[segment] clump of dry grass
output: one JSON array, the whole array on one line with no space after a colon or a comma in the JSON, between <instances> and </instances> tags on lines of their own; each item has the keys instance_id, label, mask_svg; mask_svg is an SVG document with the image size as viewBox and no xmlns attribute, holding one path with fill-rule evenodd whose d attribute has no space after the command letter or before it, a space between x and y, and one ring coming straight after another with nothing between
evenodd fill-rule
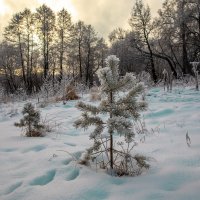
<instances>
[{"instance_id":1,"label":"clump of dry grass","mask_svg":"<svg viewBox=\"0 0 200 200\"><path fill-rule=\"evenodd\" d=\"M75 100L80 99L80 98L77 93L76 88L72 85L67 86L65 89L64 89L62 97L57 96L54 98L55 102L63 101L63 102L71 100Z\"/></svg>"},{"instance_id":2,"label":"clump of dry grass","mask_svg":"<svg viewBox=\"0 0 200 200\"><path fill-rule=\"evenodd\" d=\"M65 92L62 98L62 100L67 100L65 101L70 100L76 100L80 98L77 93L75 87L71 85L70 85L66 87Z\"/></svg>"}]
</instances>

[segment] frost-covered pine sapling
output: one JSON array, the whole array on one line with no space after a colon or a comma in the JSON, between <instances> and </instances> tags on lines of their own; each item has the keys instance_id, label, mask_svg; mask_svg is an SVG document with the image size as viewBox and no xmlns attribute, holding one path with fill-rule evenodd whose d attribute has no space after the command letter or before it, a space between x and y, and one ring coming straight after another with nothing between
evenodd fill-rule
<instances>
[{"instance_id":1,"label":"frost-covered pine sapling","mask_svg":"<svg viewBox=\"0 0 200 200\"><path fill-rule=\"evenodd\" d=\"M44 127L40 122L40 112L34 109L34 106L30 103L26 103L22 111L23 117L20 121L19 123L15 123L14 125L21 128L25 131L25 135L28 137L39 137L43 136L43 135L42 131Z\"/></svg>"},{"instance_id":2,"label":"frost-covered pine sapling","mask_svg":"<svg viewBox=\"0 0 200 200\"><path fill-rule=\"evenodd\" d=\"M134 141L133 122L139 119L140 115L140 111L144 111L147 106L146 102L138 102L136 97L144 91L143 84L137 83L135 76L131 73L127 73L124 77L120 77L119 72L118 66L119 60L115 55L107 56L106 63L106 67L98 70L97 74L99 79L101 83L101 88L102 96L104 96L99 105L95 106L81 102L77 103L77 108L83 112L81 119L77 120L74 124L76 128L82 128L86 129L90 126L94 126L96 127L89 137L94 140L94 145L88 150L88 154L95 152L100 152L104 151L107 157L111 172L115 171L116 167L116 156L114 159L114 154L118 151L114 147L114 133L124 137L127 144L129 144ZM104 128L106 129L107 135L106 140L102 141ZM106 114L108 118L104 120L101 118L101 114L105 115ZM121 95L121 91L126 93ZM109 143L107 148L107 142Z\"/></svg>"}]
</instances>

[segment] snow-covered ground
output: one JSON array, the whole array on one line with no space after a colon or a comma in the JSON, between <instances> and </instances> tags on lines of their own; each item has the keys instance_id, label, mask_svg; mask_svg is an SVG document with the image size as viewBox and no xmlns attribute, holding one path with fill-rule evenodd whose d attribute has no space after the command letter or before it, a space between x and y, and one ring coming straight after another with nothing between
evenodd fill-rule
<instances>
[{"instance_id":1,"label":"snow-covered ground","mask_svg":"<svg viewBox=\"0 0 200 200\"><path fill-rule=\"evenodd\" d=\"M175 88L172 93L165 92L160 88L154 88L148 92L147 97L149 105L149 109L144 114L146 125L151 133L147 136L144 143L139 143L135 150L137 152L152 157L151 168L143 175L136 177L112 177L105 173L101 172L96 173L95 170L77 164L73 161L74 157L78 159L91 142L88 138L90 131L75 130L72 125L75 120L79 117L80 113L74 106L76 101L67 102L66 106L61 103L53 104L41 109L41 114L49 119L53 119L60 124L56 131L43 138L28 138L20 135L20 129L13 126L14 122L18 122L22 116L21 112L24 102L0 106L0 200L7 200L101 200L105 199L120 200L183 200L200 200L200 93L192 89ZM192 143L190 149L186 143L186 135L187 131L189 135Z\"/></svg>"}]
</instances>

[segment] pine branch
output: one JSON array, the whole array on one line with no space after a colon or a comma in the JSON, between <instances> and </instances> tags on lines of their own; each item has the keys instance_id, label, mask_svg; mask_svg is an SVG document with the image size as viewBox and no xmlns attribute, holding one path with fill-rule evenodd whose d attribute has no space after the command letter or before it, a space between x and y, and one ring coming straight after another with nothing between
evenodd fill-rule
<instances>
[{"instance_id":1,"label":"pine branch","mask_svg":"<svg viewBox=\"0 0 200 200\"><path fill-rule=\"evenodd\" d=\"M124 98L121 98L120 101L119 99L117 103L119 104L123 103L126 104L131 102L135 104L136 104L136 100L135 100L137 96L143 92L144 90L144 88L142 84L138 84L132 88Z\"/></svg>"},{"instance_id":2,"label":"pine branch","mask_svg":"<svg viewBox=\"0 0 200 200\"><path fill-rule=\"evenodd\" d=\"M90 139L94 139L98 137L96 136L101 136L99 135L103 132L104 126L102 125L98 125L95 129L90 135Z\"/></svg>"},{"instance_id":3,"label":"pine branch","mask_svg":"<svg viewBox=\"0 0 200 200\"><path fill-rule=\"evenodd\" d=\"M119 81L118 86L118 90L124 90L131 89L129 88L135 87L136 81L136 80L135 76L131 73L126 73L125 77Z\"/></svg>"},{"instance_id":4,"label":"pine branch","mask_svg":"<svg viewBox=\"0 0 200 200\"><path fill-rule=\"evenodd\" d=\"M140 102L138 102L137 109L139 111L145 111L146 110L148 105L147 104L146 102L142 101Z\"/></svg>"},{"instance_id":5,"label":"pine branch","mask_svg":"<svg viewBox=\"0 0 200 200\"><path fill-rule=\"evenodd\" d=\"M99 126L104 124L104 123L101 118L97 116L95 117L90 117L87 113L83 113L82 116L82 118L78 120L77 119L74 123L75 128L83 128L87 129L88 127L92 125Z\"/></svg>"},{"instance_id":6,"label":"pine branch","mask_svg":"<svg viewBox=\"0 0 200 200\"><path fill-rule=\"evenodd\" d=\"M112 129L118 130L121 131L125 131L131 129L132 129L133 123L132 125L131 121L123 117L122 116L118 117L115 116L115 117L108 119L108 126Z\"/></svg>"},{"instance_id":7,"label":"pine branch","mask_svg":"<svg viewBox=\"0 0 200 200\"><path fill-rule=\"evenodd\" d=\"M83 112L89 112L94 115L97 115L99 113L99 109L95 106L94 106L87 104L84 103L80 101L80 102L77 103L76 108L77 108Z\"/></svg>"}]
</instances>

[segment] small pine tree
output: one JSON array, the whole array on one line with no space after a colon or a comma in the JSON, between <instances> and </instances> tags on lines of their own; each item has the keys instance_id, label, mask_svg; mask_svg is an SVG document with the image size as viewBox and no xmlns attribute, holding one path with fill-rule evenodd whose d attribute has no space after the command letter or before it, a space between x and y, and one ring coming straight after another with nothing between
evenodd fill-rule
<instances>
[{"instance_id":1,"label":"small pine tree","mask_svg":"<svg viewBox=\"0 0 200 200\"><path fill-rule=\"evenodd\" d=\"M124 77L120 77L119 72L118 66L119 60L116 56L112 55L107 57L106 62L106 68L100 69L97 73L99 80L100 78L102 96L104 96L99 105L100 106L95 106L87 104L80 102L77 104L77 108L83 111L82 118L74 122L75 128L82 128L86 129L92 125L96 127L94 131L91 133L90 138L94 140L94 146L87 150L89 155L95 151L98 152L102 152L102 146L104 146L104 151L108 158L108 161L111 171L115 170L115 160L114 155L117 151L114 147L114 134L118 134L125 137L125 142L129 144L134 141L133 122L138 120L140 116L139 112L145 110L147 106L146 102L138 102L136 98L138 95L142 93L144 89L142 84L137 83L135 76L131 73L127 73ZM106 138L106 142L109 141L108 149L104 141L102 141L102 133L106 127L108 135ZM104 121L99 114L107 114L108 118ZM124 96L120 95L121 91L125 92ZM127 158L127 155L124 156Z\"/></svg>"},{"instance_id":2,"label":"small pine tree","mask_svg":"<svg viewBox=\"0 0 200 200\"><path fill-rule=\"evenodd\" d=\"M15 123L14 125L21 128L25 130L25 135L28 137L38 137L42 136L42 129L45 127L41 124L40 123L40 112L34 109L34 106L30 103L26 103L22 111L23 116L24 116L20 121L19 123Z\"/></svg>"}]
</instances>

